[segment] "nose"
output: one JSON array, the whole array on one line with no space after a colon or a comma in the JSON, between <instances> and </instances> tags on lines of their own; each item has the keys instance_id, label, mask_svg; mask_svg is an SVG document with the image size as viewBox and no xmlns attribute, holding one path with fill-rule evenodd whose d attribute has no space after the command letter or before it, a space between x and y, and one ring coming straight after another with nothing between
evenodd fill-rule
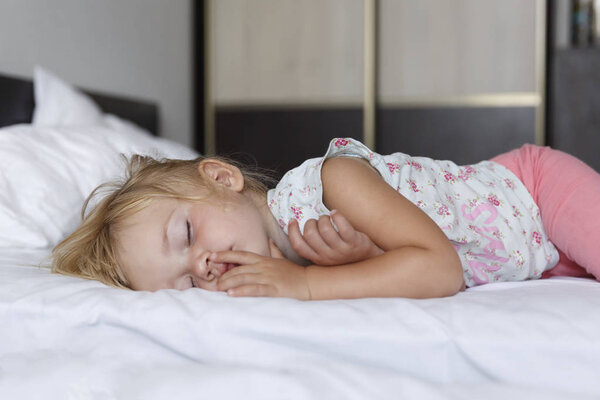
<instances>
[{"instance_id":1,"label":"nose","mask_svg":"<svg viewBox=\"0 0 600 400\"><path fill-rule=\"evenodd\" d=\"M203 251L198 254L194 255L191 260L191 265L190 269L192 274L198 279L209 281L214 279L214 275L211 271L208 264L208 258L211 253L207 251Z\"/></svg>"},{"instance_id":2,"label":"nose","mask_svg":"<svg viewBox=\"0 0 600 400\"><path fill-rule=\"evenodd\" d=\"M208 260L211 253L210 251L202 251L201 253L196 255L193 259L191 268L192 274L197 278L209 282L214 280L222 275L222 272L218 265Z\"/></svg>"}]
</instances>

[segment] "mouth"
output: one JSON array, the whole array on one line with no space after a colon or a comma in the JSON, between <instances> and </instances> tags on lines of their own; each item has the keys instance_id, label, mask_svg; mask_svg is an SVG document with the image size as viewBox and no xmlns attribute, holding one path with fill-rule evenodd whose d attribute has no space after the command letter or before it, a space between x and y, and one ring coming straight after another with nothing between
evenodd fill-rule
<instances>
[{"instance_id":1,"label":"mouth","mask_svg":"<svg viewBox=\"0 0 600 400\"><path fill-rule=\"evenodd\" d=\"M237 264L227 263L219 263L221 264L216 264L214 267L218 273L218 277L222 276L229 271L234 268L238 266Z\"/></svg>"},{"instance_id":2,"label":"mouth","mask_svg":"<svg viewBox=\"0 0 600 400\"><path fill-rule=\"evenodd\" d=\"M223 264L225 265L224 273L228 272L229 271L237 266L236 264L228 263Z\"/></svg>"}]
</instances>

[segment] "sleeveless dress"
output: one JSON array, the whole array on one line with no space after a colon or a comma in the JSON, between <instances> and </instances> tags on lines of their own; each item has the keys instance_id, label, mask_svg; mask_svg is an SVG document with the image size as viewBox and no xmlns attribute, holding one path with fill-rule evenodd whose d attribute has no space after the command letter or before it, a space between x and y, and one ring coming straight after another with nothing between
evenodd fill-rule
<instances>
[{"instance_id":1,"label":"sleeveless dress","mask_svg":"<svg viewBox=\"0 0 600 400\"><path fill-rule=\"evenodd\" d=\"M275 188L270 190L267 195L269 209L287 234L288 222L293 218L297 219L302 232L307 220L331 214L322 201L321 166L326 159L341 156L362 158L368 161L388 184L427 214L444 232L453 245L461 260L466 285L470 287L482 284L503 281L517 281L541 277L543 272L555 266L559 258L557 250L548 239L543 226L538 207L521 181L510 171L501 165L491 161L483 161L473 165L459 166L450 161L443 161L422 157L414 157L401 153L386 155L377 154L358 141L350 138L336 138L331 141L324 157L309 159L298 167L287 172Z\"/></svg>"}]
</instances>

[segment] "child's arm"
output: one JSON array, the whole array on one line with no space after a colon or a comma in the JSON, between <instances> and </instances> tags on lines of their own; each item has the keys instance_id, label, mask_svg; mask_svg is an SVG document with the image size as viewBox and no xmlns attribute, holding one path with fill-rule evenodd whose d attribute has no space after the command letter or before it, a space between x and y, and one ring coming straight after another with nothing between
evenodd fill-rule
<instances>
[{"instance_id":1,"label":"child's arm","mask_svg":"<svg viewBox=\"0 0 600 400\"><path fill-rule=\"evenodd\" d=\"M459 291L463 283L461 263L456 252L443 232L425 213L387 184L365 160L339 157L326 161L322 169L323 199L327 208L340 210L356 229L368 235L374 243L384 250L385 254L360 262L345 266L324 267L312 266L307 269L307 278L312 298L334 298L383 296L425 298L452 295Z\"/></svg>"},{"instance_id":2,"label":"child's arm","mask_svg":"<svg viewBox=\"0 0 600 400\"><path fill-rule=\"evenodd\" d=\"M384 250L384 254L354 264L324 267L318 266L301 267L284 259L264 257L244 252L222 252L210 256L213 261L243 264L238 268L234 268L221 277L218 284L219 290L228 290L229 294L247 296L281 296L305 299L329 299L375 297L401 297L424 298L449 296L457 293L463 286L462 267L457 254L449 241L437 225L422 211L388 185L368 163L362 160L341 157L327 160L322 167L323 199L328 209L336 209L343 213L357 230L365 233L379 247Z\"/></svg>"},{"instance_id":3,"label":"child's arm","mask_svg":"<svg viewBox=\"0 0 600 400\"><path fill-rule=\"evenodd\" d=\"M295 218L291 220L288 226L288 233L291 246L300 256L318 265L336 265L347 264L371 258L384 253L382 249L376 246L367 235L354 229L348 220L338 210L333 210L330 217L325 215L320 217L318 221L313 219L307 221L304 226L304 234L300 233L299 225ZM337 228L336 231L333 222Z\"/></svg>"}]
</instances>

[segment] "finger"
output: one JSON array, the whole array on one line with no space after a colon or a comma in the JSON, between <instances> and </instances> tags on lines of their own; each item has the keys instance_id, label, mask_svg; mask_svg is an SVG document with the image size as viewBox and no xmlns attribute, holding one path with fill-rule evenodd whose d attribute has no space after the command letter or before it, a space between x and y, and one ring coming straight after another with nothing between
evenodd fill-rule
<instances>
[{"instance_id":1,"label":"finger","mask_svg":"<svg viewBox=\"0 0 600 400\"><path fill-rule=\"evenodd\" d=\"M213 253L209 256L209 260L216 262L223 263L228 263L244 265L253 264L260 262L263 257L255 253L244 251L230 251L222 251Z\"/></svg>"},{"instance_id":2,"label":"finger","mask_svg":"<svg viewBox=\"0 0 600 400\"><path fill-rule=\"evenodd\" d=\"M298 222L294 219L289 222L288 228L288 236L292 247L297 254L306 259L316 262L317 254L306 242L300 231ZM306 224L305 229L306 231Z\"/></svg>"},{"instance_id":3,"label":"finger","mask_svg":"<svg viewBox=\"0 0 600 400\"><path fill-rule=\"evenodd\" d=\"M254 284L244 285L234 288L230 289L226 291L228 296L237 297L264 297L273 296L270 285Z\"/></svg>"},{"instance_id":4,"label":"finger","mask_svg":"<svg viewBox=\"0 0 600 400\"><path fill-rule=\"evenodd\" d=\"M352 243L355 239L357 232L352 225L343 214L336 210L333 210L331 214L333 221L337 227L339 235L344 242L348 243Z\"/></svg>"},{"instance_id":5,"label":"finger","mask_svg":"<svg viewBox=\"0 0 600 400\"><path fill-rule=\"evenodd\" d=\"M305 222L307 223L304 226L304 241L317 253L321 255L331 250L321 235L321 232L319 232L319 224L320 223L313 219ZM318 219L321 221L321 218Z\"/></svg>"},{"instance_id":6,"label":"finger","mask_svg":"<svg viewBox=\"0 0 600 400\"><path fill-rule=\"evenodd\" d=\"M279 249L275 243L272 239L269 239L270 253L272 258L277 258L281 259L285 258L282 253Z\"/></svg>"},{"instance_id":7,"label":"finger","mask_svg":"<svg viewBox=\"0 0 600 400\"><path fill-rule=\"evenodd\" d=\"M330 217L326 215L324 215L319 218L318 225L319 232L322 239L326 244L329 248L334 249L340 248L344 245L344 241L334 227Z\"/></svg>"},{"instance_id":8,"label":"finger","mask_svg":"<svg viewBox=\"0 0 600 400\"><path fill-rule=\"evenodd\" d=\"M259 284L263 284L264 276L261 274L254 271L250 271L244 267L240 267L229 271L218 279L217 284L217 290L221 291L225 291L244 285Z\"/></svg>"},{"instance_id":9,"label":"finger","mask_svg":"<svg viewBox=\"0 0 600 400\"><path fill-rule=\"evenodd\" d=\"M220 280L225 280L237 275L244 274L255 274L260 273L260 269L257 264L249 264L245 265L242 265L231 269L219 277Z\"/></svg>"}]
</instances>

